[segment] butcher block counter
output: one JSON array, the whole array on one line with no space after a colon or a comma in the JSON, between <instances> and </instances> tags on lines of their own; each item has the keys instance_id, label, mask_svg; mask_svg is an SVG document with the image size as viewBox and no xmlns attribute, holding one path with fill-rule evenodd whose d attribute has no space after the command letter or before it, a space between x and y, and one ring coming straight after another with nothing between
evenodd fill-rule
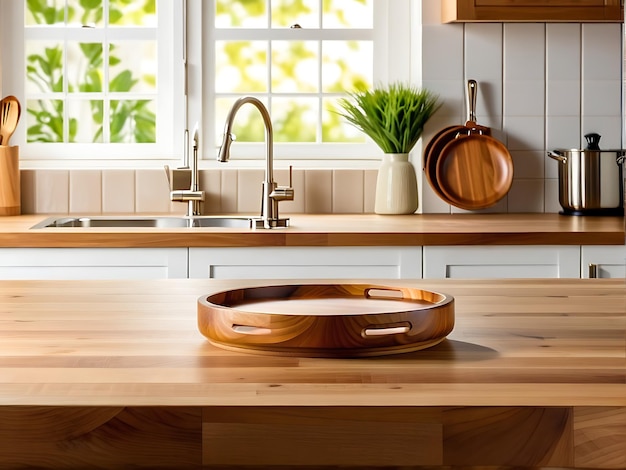
<instances>
[{"instance_id":1,"label":"butcher block counter","mask_svg":"<svg viewBox=\"0 0 626 470\"><path fill-rule=\"evenodd\" d=\"M626 468L626 287L623 279L541 280L424 280L375 282L447 293L455 298L455 324L447 338L433 347L409 353L365 358L336 359L244 353L214 347L197 329L197 298L225 290L273 283L264 281L169 280L145 281L0 281L0 468L294 468L376 468Z\"/></svg>"},{"instance_id":2,"label":"butcher block counter","mask_svg":"<svg viewBox=\"0 0 626 470\"><path fill-rule=\"evenodd\" d=\"M258 230L227 228L58 228L30 229L48 216L43 215L28 215L0 218L0 247L200 247L271 246L408 246L447 245L624 245L625 235L623 217L577 217L554 214L466 214L389 216L370 214L329 214L325 215L291 214L289 228Z\"/></svg>"}]
</instances>

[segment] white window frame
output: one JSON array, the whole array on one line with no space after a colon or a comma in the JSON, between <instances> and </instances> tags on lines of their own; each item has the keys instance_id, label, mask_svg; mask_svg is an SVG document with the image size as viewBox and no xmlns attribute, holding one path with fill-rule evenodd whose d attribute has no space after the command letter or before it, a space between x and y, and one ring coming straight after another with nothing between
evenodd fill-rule
<instances>
[{"instance_id":1,"label":"white window frame","mask_svg":"<svg viewBox=\"0 0 626 470\"><path fill-rule=\"evenodd\" d=\"M157 0L158 24L157 28L143 27L126 31L122 29L116 30L118 39L158 38L158 53L156 123L157 143L118 143L26 143L25 73L24 43L26 39L61 39L93 41L92 37L87 38L87 33L104 39L103 29L87 30L75 27L67 28L55 26L50 28L42 27L24 28L24 1L13 1L2 2L0 14L2 56L0 60L2 81L0 87L3 96L15 94L22 102L22 117L10 144L20 146L20 160L25 161L37 161L41 163L67 161L79 161L97 164L106 162L168 159L180 159L183 154L185 118L183 81L184 77L183 56L183 0ZM129 93L124 95L131 99L141 99L146 97L140 94ZM20 41L14 38L25 38Z\"/></svg>"},{"instance_id":2,"label":"white window frame","mask_svg":"<svg viewBox=\"0 0 626 470\"><path fill-rule=\"evenodd\" d=\"M181 5L180 9L175 9L169 26L165 25L163 33L172 35L170 57L169 61L159 61L172 75L171 122L173 128L163 130L159 124L156 131L171 138L167 144L143 152L135 147L148 144L133 144L134 148L122 149L120 144L103 144L98 152L93 152L94 144L71 144L76 151L70 156L66 145L59 145L58 155L51 151L33 152L22 146L25 141L25 123L21 121L11 141L11 145L20 145L21 168L153 168L166 163L175 165L187 161L190 129L196 122L201 129L200 168L225 168L215 159L218 142L210 140L214 125L209 118L210 81L203 81L207 66L213 59L210 31L202 25L210 14L212 1L202 0L157 0L160 4ZM375 15L376 26L385 41L375 48L375 81L384 82L418 79L420 70L421 0L375 0L376 7L384 7L382 12ZM350 168L378 168L382 152L371 142L367 144L328 144L314 145L282 144L275 150L276 167L285 167L293 162L299 167ZM10 93L23 98L23 83L16 82L16 70L23 70L24 52L23 41L16 41L15 27L23 25L23 1L0 1L0 91L3 97ZM253 145L256 149L246 150L240 145L233 145L230 167L258 167L264 155L264 144ZM83 146L83 152L78 151L78 146Z\"/></svg>"},{"instance_id":3,"label":"white window frame","mask_svg":"<svg viewBox=\"0 0 626 470\"><path fill-rule=\"evenodd\" d=\"M210 167L223 165L214 161L221 142L217 142L214 133L215 124L212 114L213 102L215 95L211 79L214 61L214 42L217 38L214 31L213 3L200 0L187 0L187 18L188 40L187 48L189 71L188 122L198 122L204 137L201 141L201 158L205 159L204 166ZM389 83L395 81L406 81L410 80L411 20L411 7L415 8L413 0L376 1L374 19L374 83ZM360 144L304 143L274 143L274 157L279 167L295 162L309 166L351 166L352 162L359 162L361 166L378 167L382 151L370 140ZM235 143L231 148L231 165L244 167L253 166L265 157L265 143ZM279 30L269 31L263 29L263 34L282 39L294 31ZM297 30L299 39L317 38L317 31ZM332 38L345 39L349 37L350 31L327 31ZM197 37L201 34L201 40L189 41L190 37ZM357 34L365 34L362 30L357 30Z\"/></svg>"}]
</instances>

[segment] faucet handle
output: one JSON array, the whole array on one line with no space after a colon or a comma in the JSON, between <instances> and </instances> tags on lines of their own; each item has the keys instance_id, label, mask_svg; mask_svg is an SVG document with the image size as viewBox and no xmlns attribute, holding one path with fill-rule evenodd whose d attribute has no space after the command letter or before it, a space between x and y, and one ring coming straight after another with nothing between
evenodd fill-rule
<instances>
[{"instance_id":1,"label":"faucet handle","mask_svg":"<svg viewBox=\"0 0 626 470\"><path fill-rule=\"evenodd\" d=\"M294 198L294 191L292 187L281 187L277 187L271 192L270 197L276 201L293 200Z\"/></svg>"},{"instance_id":2,"label":"faucet handle","mask_svg":"<svg viewBox=\"0 0 626 470\"><path fill-rule=\"evenodd\" d=\"M289 186L276 186L273 190L270 195L275 201L292 200L294 199L294 190L292 186L292 167L290 164L289 169Z\"/></svg>"}]
</instances>

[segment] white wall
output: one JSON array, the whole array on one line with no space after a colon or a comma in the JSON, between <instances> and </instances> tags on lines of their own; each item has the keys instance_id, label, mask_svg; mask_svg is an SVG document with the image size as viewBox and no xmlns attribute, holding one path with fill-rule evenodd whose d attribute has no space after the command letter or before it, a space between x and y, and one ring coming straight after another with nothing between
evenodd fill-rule
<instances>
[{"instance_id":1,"label":"white wall","mask_svg":"<svg viewBox=\"0 0 626 470\"><path fill-rule=\"evenodd\" d=\"M622 76L623 24L527 23L494 23L440 24L440 0L422 1L421 47L422 61L419 65L422 85L440 94L446 105L428 122L423 140L426 144L435 132L448 125L464 123L467 119L465 100L466 79L478 80L477 123L492 127L495 136L507 145L514 159L514 181L510 193L488 212L559 212L557 162L547 157L547 150L558 148L585 148L584 134L596 132L603 136L599 145L606 150L623 147ZM427 182L423 180L420 209L423 213L462 212L445 203L433 193Z\"/></svg>"}]
</instances>

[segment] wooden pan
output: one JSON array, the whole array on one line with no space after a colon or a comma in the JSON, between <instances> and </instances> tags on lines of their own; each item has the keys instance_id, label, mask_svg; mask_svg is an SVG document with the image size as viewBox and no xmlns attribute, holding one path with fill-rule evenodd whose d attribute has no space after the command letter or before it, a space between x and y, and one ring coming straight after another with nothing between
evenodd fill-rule
<instances>
[{"instance_id":1,"label":"wooden pan","mask_svg":"<svg viewBox=\"0 0 626 470\"><path fill-rule=\"evenodd\" d=\"M512 184L513 174L513 164L511 156L506 146L496 139L484 134L471 133L459 137L446 145L437 161L436 174L438 186L447 200L456 207L469 210L474 210L486 208L495 204L507 194Z\"/></svg>"},{"instance_id":2,"label":"wooden pan","mask_svg":"<svg viewBox=\"0 0 626 470\"><path fill-rule=\"evenodd\" d=\"M468 118L465 125L455 125L446 127L435 134L428 143L425 148L423 153L424 171L426 178L434 192L441 198L445 200L445 195L441 190L438 185L436 174L437 161L442 151L448 143L457 138L460 133L464 134L470 131L474 131L488 135L491 135L491 129L487 127L476 124L476 110L477 90L478 86L476 80L468 80L466 97L467 101Z\"/></svg>"},{"instance_id":3,"label":"wooden pan","mask_svg":"<svg viewBox=\"0 0 626 470\"><path fill-rule=\"evenodd\" d=\"M438 185L436 177L436 163L439 155L447 143L455 139L459 133L467 131L467 127L460 125L456 125L452 126L449 126L436 133L426 146L423 155L424 166L423 170L427 180L433 190L440 198L445 198Z\"/></svg>"},{"instance_id":4,"label":"wooden pan","mask_svg":"<svg viewBox=\"0 0 626 470\"><path fill-rule=\"evenodd\" d=\"M200 331L213 344L221 348L265 354L322 357L353 357L386 355L423 349L439 343L451 332L454 325L454 299L448 295L420 289L363 284L313 284L309 285L282 285L240 289L222 292L198 299L198 326Z\"/></svg>"}]
</instances>

